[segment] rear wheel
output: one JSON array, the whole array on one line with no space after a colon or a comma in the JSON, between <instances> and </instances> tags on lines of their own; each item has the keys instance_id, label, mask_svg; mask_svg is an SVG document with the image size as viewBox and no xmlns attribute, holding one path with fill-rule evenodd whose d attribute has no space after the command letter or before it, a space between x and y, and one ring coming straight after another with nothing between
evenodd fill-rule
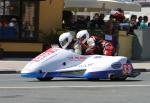
<instances>
[{"instance_id":1,"label":"rear wheel","mask_svg":"<svg viewBox=\"0 0 150 103\"><path fill-rule=\"evenodd\" d=\"M54 78L52 77L48 77L50 78L36 78L40 81L50 81Z\"/></svg>"},{"instance_id":2,"label":"rear wheel","mask_svg":"<svg viewBox=\"0 0 150 103\"><path fill-rule=\"evenodd\" d=\"M115 81L123 81L127 79L127 77L126 76L118 77L114 75L110 75L109 79L110 77L110 80Z\"/></svg>"},{"instance_id":3,"label":"rear wheel","mask_svg":"<svg viewBox=\"0 0 150 103\"><path fill-rule=\"evenodd\" d=\"M119 77L118 80L123 81L127 79L127 77L125 76L123 77Z\"/></svg>"},{"instance_id":4,"label":"rear wheel","mask_svg":"<svg viewBox=\"0 0 150 103\"><path fill-rule=\"evenodd\" d=\"M127 77L113 77L111 78L110 79L110 80L115 81L122 81L126 80Z\"/></svg>"}]
</instances>

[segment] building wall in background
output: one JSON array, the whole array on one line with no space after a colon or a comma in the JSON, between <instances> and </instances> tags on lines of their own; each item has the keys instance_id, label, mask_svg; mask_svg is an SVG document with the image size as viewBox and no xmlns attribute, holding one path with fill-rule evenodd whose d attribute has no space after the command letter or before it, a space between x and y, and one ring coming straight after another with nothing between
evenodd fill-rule
<instances>
[{"instance_id":1,"label":"building wall in background","mask_svg":"<svg viewBox=\"0 0 150 103\"><path fill-rule=\"evenodd\" d=\"M144 7L149 7L150 5L150 0L135 0L133 1L138 2Z\"/></svg>"},{"instance_id":2,"label":"building wall in background","mask_svg":"<svg viewBox=\"0 0 150 103\"><path fill-rule=\"evenodd\" d=\"M60 29L62 25L62 15L64 4L64 0L45 0L40 2L40 7L39 26L40 31L45 32L50 32L52 30Z\"/></svg>"}]
</instances>

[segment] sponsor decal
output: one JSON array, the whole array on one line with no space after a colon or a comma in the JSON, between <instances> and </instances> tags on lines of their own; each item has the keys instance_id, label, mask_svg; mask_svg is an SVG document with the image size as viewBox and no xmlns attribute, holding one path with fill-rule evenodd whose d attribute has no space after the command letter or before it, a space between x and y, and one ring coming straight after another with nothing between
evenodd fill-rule
<instances>
[{"instance_id":1,"label":"sponsor decal","mask_svg":"<svg viewBox=\"0 0 150 103\"><path fill-rule=\"evenodd\" d=\"M36 57L32 59L34 60L31 61L36 61L37 62L41 60L50 55L59 50L60 49L55 48L51 48L47 50Z\"/></svg>"},{"instance_id":2,"label":"sponsor decal","mask_svg":"<svg viewBox=\"0 0 150 103\"><path fill-rule=\"evenodd\" d=\"M98 58L98 59L103 57L101 56L96 56L93 58Z\"/></svg>"},{"instance_id":3,"label":"sponsor decal","mask_svg":"<svg viewBox=\"0 0 150 103\"><path fill-rule=\"evenodd\" d=\"M88 63L90 64L84 64L78 66L80 67L88 67L93 65L95 63Z\"/></svg>"},{"instance_id":4,"label":"sponsor decal","mask_svg":"<svg viewBox=\"0 0 150 103\"><path fill-rule=\"evenodd\" d=\"M74 56L67 58L72 61L82 61L86 59L86 57L82 56Z\"/></svg>"},{"instance_id":5,"label":"sponsor decal","mask_svg":"<svg viewBox=\"0 0 150 103\"><path fill-rule=\"evenodd\" d=\"M121 68L122 65L121 62L116 62L111 65L111 66L113 69L117 69Z\"/></svg>"}]
</instances>

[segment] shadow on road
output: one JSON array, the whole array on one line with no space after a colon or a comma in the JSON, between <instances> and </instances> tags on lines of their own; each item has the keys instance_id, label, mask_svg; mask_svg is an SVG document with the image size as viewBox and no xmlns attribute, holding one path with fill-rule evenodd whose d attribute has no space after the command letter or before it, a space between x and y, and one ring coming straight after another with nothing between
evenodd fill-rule
<instances>
[{"instance_id":1,"label":"shadow on road","mask_svg":"<svg viewBox=\"0 0 150 103\"><path fill-rule=\"evenodd\" d=\"M133 79L122 81L118 81L104 80L97 80L93 81L95 80L91 81L86 79L60 79L62 80L58 80L44 81L40 81L36 80L28 81L26 82L81 82L79 81L84 82L140 82L144 80L131 80Z\"/></svg>"}]
</instances>

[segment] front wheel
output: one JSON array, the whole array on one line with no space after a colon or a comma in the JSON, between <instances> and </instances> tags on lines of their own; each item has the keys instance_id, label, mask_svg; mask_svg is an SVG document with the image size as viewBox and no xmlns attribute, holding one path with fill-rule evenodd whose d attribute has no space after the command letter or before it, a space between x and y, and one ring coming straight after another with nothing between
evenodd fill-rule
<instances>
[{"instance_id":1,"label":"front wheel","mask_svg":"<svg viewBox=\"0 0 150 103\"><path fill-rule=\"evenodd\" d=\"M48 77L50 78L36 78L40 81L50 81L54 78L52 77Z\"/></svg>"}]
</instances>

